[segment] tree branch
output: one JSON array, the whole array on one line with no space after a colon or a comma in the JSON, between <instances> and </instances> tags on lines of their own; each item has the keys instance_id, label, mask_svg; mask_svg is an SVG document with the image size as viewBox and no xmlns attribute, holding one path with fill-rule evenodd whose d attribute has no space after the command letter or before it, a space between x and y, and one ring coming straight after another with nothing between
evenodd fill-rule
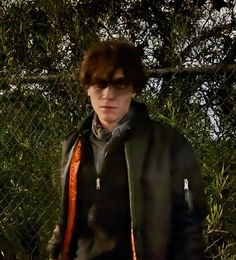
<instances>
[{"instance_id":1,"label":"tree branch","mask_svg":"<svg viewBox=\"0 0 236 260\"><path fill-rule=\"evenodd\" d=\"M179 68L164 68L153 70L148 70L147 74L149 78L155 78L164 76L187 75L195 76L200 75L205 75L228 74L232 74L236 73L236 64L229 64L225 65L217 65L209 66L195 67L183 68L185 67ZM26 77L12 76L0 77L0 84L23 84L44 83L53 83L62 81L73 82L77 82L73 79L73 75L69 73L63 73L59 74L50 75L30 76Z\"/></svg>"},{"instance_id":2,"label":"tree branch","mask_svg":"<svg viewBox=\"0 0 236 260\"><path fill-rule=\"evenodd\" d=\"M205 66L200 67L178 68L164 68L151 71L148 71L148 77L150 78L154 78L167 75L171 76L178 75L189 75L193 76L202 75L206 75L227 74L232 74L236 72L236 64L229 64L225 65L221 65Z\"/></svg>"}]
</instances>

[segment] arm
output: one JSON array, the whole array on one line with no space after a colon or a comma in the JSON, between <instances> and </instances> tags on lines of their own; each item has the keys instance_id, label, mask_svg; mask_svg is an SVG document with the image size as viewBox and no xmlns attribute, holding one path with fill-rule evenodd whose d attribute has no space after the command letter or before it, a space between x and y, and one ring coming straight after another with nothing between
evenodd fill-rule
<instances>
[{"instance_id":1,"label":"arm","mask_svg":"<svg viewBox=\"0 0 236 260\"><path fill-rule=\"evenodd\" d=\"M61 173L60 177L61 181L61 189L62 193L61 198L61 207L60 214L58 222L54 228L52 236L48 242L47 248L49 253L49 259L58 259L62 246L62 245L64 238L65 223L67 208L67 193L65 190L66 184L66 180L68 164L70 157L70 151L72 144L68 145L68 141L64 141L62 147L62 152L61 169Z\"/></svg>"},{"instance_id":2,"label":"arm","mask_svg":"<svg viewBox=\"0 0 236 260\"><path fill-rule=\"evenodd\" d=\"M49 256L50 259L58 259L59 256L61 252L62 246L62 244L64 240L64 234L66 225L68 208L68 195L67 190L68 186L67 179L67 173L69 168L70 162L73 152L73 147L78 137L78 131L75 131L67 137L64 141L62 147L61 173L61 181L62 199L60 215L58 223L55 227L51 239L49 240L47 248L48 248Z\"/></svg>"},{"instance_id":3,"label":"arm","mask_svg":"<svg viewBox=\"0 0 236 260\"><path fill-rule=\"evenodd\" d=\"M202 234L202 224L206 214L206 204L205 200L203 180L197 163L191 147L188 141L181 135L179 133L172 142L172 158L171 162L172 182L172 194L171 231L171 240L169 254L169 259L186 259L190 260L199 259L205 259L204 254L204 250Z\"/></svg>"}]
</instances>

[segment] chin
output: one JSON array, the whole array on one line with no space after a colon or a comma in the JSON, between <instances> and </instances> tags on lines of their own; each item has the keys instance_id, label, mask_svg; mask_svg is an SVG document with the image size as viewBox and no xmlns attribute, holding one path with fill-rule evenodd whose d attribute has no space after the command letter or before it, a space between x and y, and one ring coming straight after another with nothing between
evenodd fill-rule
<instances>
[{"instance_id":1,"label":"chin","mask_svg":"<svg viewBox=\"0 0 236 260\"><path fill-rule=\"evenodd\" d=\"M110 124L112 124L119 121L119 119L117 118L105 117L101 119L103 120L102 121L106 122Z\"/></svg>"},{"instance_id":2,"label":"chin","mask_svg":"<svg viewBox=\"0 0 236 260\"><path fill-rule=\"evenodd\" d=\"M106 115L107 116L103 116L99 117L101 121L102 121L112 124L118 121L119 121L119 117L110 116Z\"/></svg>"}]
</instances>

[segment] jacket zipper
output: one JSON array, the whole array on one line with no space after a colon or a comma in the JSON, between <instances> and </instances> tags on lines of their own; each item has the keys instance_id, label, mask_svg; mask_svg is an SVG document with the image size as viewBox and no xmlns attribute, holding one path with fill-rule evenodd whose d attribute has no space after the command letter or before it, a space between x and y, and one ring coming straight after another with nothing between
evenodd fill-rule
<instances>
[{"instance_id":1,"label":"jacket zipper","mask_svg":"<svg viewBox=\"0 0 236 260\"><path fill-rule=\"evenodd\" d=\"M137 260L136 251L135 243L134 232L134 228L133 221L134 217L133 202L132 188L131 179L131 175L130 171L131 171L129 162L128 157L129 159L129 152L127 147L125 143L124 147L125 151L125 155L127 167L128 182L129 190L129 195L130 207L131 225L131 245L133 260Z\"/></svg>"}]
</instances>

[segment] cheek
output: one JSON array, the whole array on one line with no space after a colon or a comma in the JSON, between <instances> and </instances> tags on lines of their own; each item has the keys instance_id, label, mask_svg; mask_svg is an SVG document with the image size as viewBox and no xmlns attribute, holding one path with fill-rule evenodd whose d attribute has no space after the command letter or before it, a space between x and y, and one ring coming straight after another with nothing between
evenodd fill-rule
<instances>
[{"instance_id":1,"label":"cheek","mask_svg":"<svg viewBox=\"0 0 236 260\"><path fill-rule=\"evenodd\" d=\"M97 103L96 99L92 96L89 96L91 104L93 107L94 108L95 108Z\"/></svg>"},{"instance_id":2,"label":"cheek","mask_svg":"<svg viewBox=\"0 0 236 260\"><path fill-rule=\"evenodd\" d=\"M89 98L91 103L97 102L95 101L97 100L96 96L91 88L90 87L87 91L87 95Z\"/></svg>"},{"instance_id":3,"label":"cheek","mask_svg":"<svg viewBox=\"0 0 236 260\"><path fill-rule=\"evenodd\" d=\"M131 96L128 96L124 99L123 99L122 103L124 104L122 105L124 109L130 108L129 107L132 99L132 95L129 95Z\"/></svg>"}]
</instances>

